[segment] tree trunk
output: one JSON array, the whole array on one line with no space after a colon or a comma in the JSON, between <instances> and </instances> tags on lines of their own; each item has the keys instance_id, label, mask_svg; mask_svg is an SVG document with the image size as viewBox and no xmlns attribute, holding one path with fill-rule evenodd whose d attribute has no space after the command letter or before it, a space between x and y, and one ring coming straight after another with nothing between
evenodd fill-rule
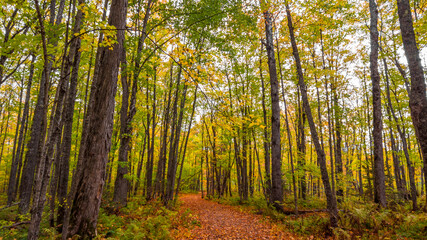
<instances>
[{"instance_id":1,"label":"tree trunk","mask_svg":"<svg viewBox=\"0 0 427 240\"><path fill-rule=\"evenodd\" d=\"M122 84L123 90L121 112L120 143L117 175L114 188L114 195L113 200L123 206L127 204L127 194L131 185L128 180L124 177L128 172L128 152L130 151L129 146L131 140L132 128L131 124L136 111L135 105L136 103L136 97L138 86L137 86L140 69L140 65L142 48L146 37L146 27L150 13L151 5L152 0L149 0L147 4L146 12L143 23L142 32L138 40L137 50L135 62L134 76L132 84L132 90L130 100L129 100L129 84L127 78L127 70L126 52L125 48L122 57Z\"/></svg>"},{"instance_id":2,"label":"tree trunk","mask_svg":"<svg viewBox=\"0 0 427 240\"><path fill-rule=\"evenodd\" d=\"M145 151L147 144L147 139L149 140L148 136L149 126L150 125L148 125L145 132L143 141L142 145L142 149L140 151L139 156L140 154L140 159L137 166L136 175L136 181L134 186L133 193L135 195L137 194L138 190L141 180L141 176L143 164L144 163ZM149 114L146 115L149 116ZM149 148L149 145L148 146Z\"/></svg>"},{"instance_id":3,"label":"tree trunk","mask_svg":"<svg viewBox=\"0 0 427 240\"><path fill-rule=\"evenodd\" d=\"M427 106L426 87L425 78L419 55L419 50L418 50L413 27L413 23L409 1L410 0L397 0L398 12L401 32L405 53L407 59L411 77L410 104L411 115L418 141L421 147L421 150L423 157L424 175L427 176L427 127ZM427 178L425 178L425 185L427 189Z\"/></svg>"},{"instance_id":4,"label":"tree trunk","mask_svg":"<svg viewBox=\"0 0 427 240\"><path fill-rule=\"evenodd\" d=\"M283 210L281 204L283 201L283 189L281 165L281 148L280 125L280 119L279 90L276 67L276 61L274 52L272 19L272 15L267 9L264 13L265 22L266 44L267 53L270 78L271 98L272 109L271 124L271 151L272 173L271 201L274 207L278 210Z\"/></svg>"},{"instance_id":5,"label":"tree trunk","mask_svg":"<svg viewBox=\"0 0 427 240\"><path fill-rule=\"evenodd\" d=\"M48 134L45 146L44 146L40 161L38 165L36 178L35 191L33 203L32 216L29 231L29 236L33 237L38 235L39 227L43 211L46 198L46 191L48 186L52 163L54 158L55 146L57 147L56 151L60 151L59 147L63 123L62 119L64 99L67 91L70 77L70 69L73 65L73 74L77 74L80 57L80 38L74 38L71 42L70 50L67 56L64 55L64 60L61 71L61 76L57 91L55 98L55 103ZM80 10L76 16L73 33L79 32L83 16L83 14ZM51 195L53 199L56 196L57 178L51 180L52 191ZM74 84L77 85L77 76L73 76L76 78ZM54 171L61 171L57 167ZM66 4L62 0L61 5ZM64 49L68 48L67 43ZM81 5L84 1L80 1ZM54 215L52 214L52 220Z\"/></svg>"},{"instance_id":6,"label":"tree trunk","mask_svg":"<svg viewBox=\"0 0 427 240\"><path fill-rule=\"evenodd\" d=\"M27 153L24 166L20 188L20 194L21 200L19 206L19 213L26 213L29 209L35 174L36 166L38 166L43 152L47 123L47 119L46 117L47 113L50 78L50 74L52 67L54 57L48 54L47 44L56 46L59 40L52 40L56 37L47 38L43 22L44 18L39 9L37 12L37 17L40 27L42 40L44 61L44 66L40 83L40 88L34 113L33 119L33 123L31 127L31 133L30 140L27 145ZM61 23L65 2L65 0L61 0L61 1L56 13L55 9L56 3L55 0L50 2L50 25L58 25ZM37 1L36 6L36 11L39 7ZM47 59L49 55L52 59Z\"/></svg>"},{"instance_id":7,"label":"tree trunk","mask_svg":"<svg viewBox=\"0 0 427 240\"><path fill-rule=\"evenodd\" d=\"M383 128L382 123L381 100L380 75L378 69L378 49L379 51L377 21L378 23L378 9L375 0L369 0L370 16L370 41L371 45L370 60L370 67L372 83L373 109L373 128L374 152L374 199L376 203L380 204L380 206L385 208L387 204L385 192L385 185L384 162L383 158L382 135L382 130Z\"/></svg>"},{"instance_id":8,"label":"tree trunk","mask_svg":"<svg viewBox=\"0 0 427 240\"><path fill-rule=\"evenodd\" d=\"M268 140L269 139L268 132L267 111L266 113L265 87L262 68L262 59L260 55L260 65L259 67L261 83L262 94L262 98L263 120L264 127L263 132L263 138L264 155L265 177L265 194L268 202L270 201L271 187L271 175L270 164L271 166L270 159L270 144ZM262 54L262 47L263 45L261 43L261 49L260 54Z\"/></svg>"},{"instance_id":9,"label":"tree trunk","mask_svg":"<svg viewBox=\"0 0 427 240\"><path fill-rule=\"evenodd\" d=\"M393 133L391 126L389 129L390 135L392 155L394 170L395 175L396 187L400 195L403 199L408 199L406 185L403 185L403 182L402 177L400 171L400 162L399 158L398 151ZM390 93L390 88L388 72L388 67L386 59L383 59L386 83L386 94L388 106L387 109L388 114L390 123L392 122L392 116L396 123L399 134L402 136L401 132L400 125L396 116L394 110L391 100Z\"/></svg>"},{"instance_id":10,"label":"tree trunk","mask_svg":"<svg viewBox=\"0 0 427 240\"><path fill-rule=\"evenodd\" d=\"M9 122L11 115L9 111L10 107L10 106L12 103L11 98L12 100L12 93L10 93L7 102L7 106L5 106L4 111L5 114L3 115L3 119L1 120L2 124L0 132L0 136L3 135L3 140L1 141L0 160L0 166L3 157L3 153L5 145L5 142L8 134L7 134L9 126ZM5 118L7 118L5 124L3 124L5 120ZM5 174L7 175L6 170L7 172L7 167L6 168ZM6 161L5 165L7 166L7 163ZM0 114L1 116L1 112L0 110ZM8 111L7 113L5 112Z\"/></svg>"},{"instance_id":11,"label":"tree trunk","mask_svg":"<svg viewBox=\"0 0 427 240\"><path fill-rule=\"evenodd\" d=\"M22 214L27 213L29 209L32 189L34 180L34 174L37 163L40 158L42 145L44 144L45 133L46 123L46 114L48 102L48 87L49 83L48 76L46 76L50 74L51 64L48 64L43 71L40 83L39 94L38 94L36 106L34 111L32 123L31 128L30 140L27 144L27 152L25 158L25 164L24 164L20 186L20 197L19 212Z\"/></svg>"},{"instance_id":12,"label":"tree trunk","mask_svg":"<svg viewBox=\"0 0 427 240\"><path fill-rule=\"evenodd\" d=\"M161 143L161 147L159 155L159 159L156 173L155 186L155 193L156 195L160 195L163 193L164 189L164 171L166 163L166 156L167 146L168 132L170 121L170 115L169 110L170 112L171 95L173 84L173 63L171 64L170 75L170 82L169 89L167 97L167 105L164 111L163 129Z\"/></svg>"},{"instance_id":13,"label":"tree trunk","mask_svg":"<svg viewBox=\"0 0 427 240\"><path fill-rule=\"evenodd\" d=\"M285 116L285 120L289 149L290 162L291 166L292 182L293 186L294 202L295 214L298 215L298 203L297 188L295 172L293 159L292 144L292 135L290 129L288 115L286 96L284 86L282 67L280 57L280 53L278 43L277 44L277 53L278 57L279 69L281 84L282 95L284 106Z\"/></svg>"},{"instance_id":14,"label":"tree trunk","mask_svg":"<svg viewBox=\"0 0 427 240\"><path fill-rule=\"evenodd\" d=\"M17 161L15 160L15 156L17 152L18 132L19 134L20 125L23 121L23 118L21 118L22 112L22 101L24 89L24 77L22 77L20 90L19 91L19 95L18 106L19 104L18 110L18 114L16 122L15 132L13 144L12 154L11 171L9 175L9 179L15 178L16 176L17 165ZM15 168L15 171L13 175L12 173L12 169ZM8 192L9 194L9 190L8 188Z\"/></svg>"},{"instance_id":15,"label":"tree trunk","mask_svg":"<svg viewBox=\"0 0 427 240\"><path fill-rule=\"evenodd\" d=\"M242 192L243 200L246 201L248 200L248 151L247 130L247 123L243 121L242 126L242 164L241 168L242 188ZM242 110L242 117L246 118L247 116L246 106L243 106L244 110ZM215 136L213 140L215 143ZM216 163L216 159L215 157L215 161Z\"/></svg>"},{"instance_id":16,"label":"tree trunk","mask_svg":"<svg viewBox=\"0 0 427 240\"><path fill-rule=\"evenodd\" d=\"M288 4L286 4L286 10L287 16L288 26L290 33L291 43L296 64L297 67L298 81L301 92L303 102L305 111L309 125L313 143L314 143L320 167L322 178L323 183L327 200L327 206L330 216L330 222L332 227L338 227L338 215L337 202L335 196L332 191L329 180L328 172L327 170L325 153L321 147L316 128L314 122L308 98L307 89L305 84L298 50L295 39L294 32L291 15Z\"/></svg>"},{"instance_id":17,"label":"tree trunk","mask_svg":"<svg viewBox=\"0 0 427 240\"><path fill-rule=\"evenodd\" d=\"M96 229L97 221L104 183L105 170L109 151L111 144L111 136L113 124L114 102L117 86L117 79L123 45L126 22L127 0L113 0L112 2L108 24L113 26L117 29L117 43L110 47L100 47L102 57L98 59L99 72L93 82L95 87L93 92L91 92L91 98L87 113L88 121L86 127L87 134L83 142L86 147L81 148L85 151L81 154L81 165L82 169L76 180L76 190L71 210L70 227L69 235L73 235L77 234L83 238L93 238L96 234Z\"/></svg>"},{"instance_id":18,"label":"tree trunk","mask_svg":"<svg viewBox=\"0 0 427 240\"><path fill-rule=\"evenodd\" d=\"M191 130L193 119L196 105L197 97L197 93L198 87L197 85L194 94L194 98L192 112L190 117L190 121L188 126L186 140L185 138L184 151L182 157L181 165L180 170L179 177L177 183L176 191L175 194L175 198L177 198L180 187L182 172L183 167L185 159L186 152L187 146L188 141Z\"/></svg>"},{"instance_id":19,"label":"tree trunk","mask_svg":"<svg viewBox=\"0 0 427 240\"><path fill-rule=\"evenodd\" d=\"M148 122L147 126L147 130L148 138L147 136L148 146L147 156L146 171L146 200L150 200L152 196L152 181L154 154L154 143L155 137L154 137L156 125L155 119L156 113L156 81L157 71L155 67L154 72L154 81L153 88L152 119L152 131L151 138L150 140L149 127L148 128L150 119L148 115L147 123ZM148 98L148 93L147 96ZM150 142L151 139L151 144Z\"/></svg>"},{"instance_id":20,"label":"tree trunk","mask_svg":"<svg viewBox=\"0 0 427 240\"><path fill-rule=\"evenodd\" d=\"M74 59L69 88L68 93L64 107L63 114L64 127L60 152L59 167L60 170L58 186L58 199L59 203L57 215L57 220L58 224L63 224L64 219L65 215L65 208L70 207L66 201L68 189L69 174L70 158L72 141L73 125L73 119L75 102L77 90L78 80L78 71L80 60L81 52L79 51L80 45L80 38L77 44L77 50ZM80 17L75 18L79 19Z\"/></svg>"},{"instance_id":21,"label":"tree trunk","mask_svg":"<svg viewBox=\"0 0 427 240\"><path fill-rule=\"evenodd\" d=\"M123 49L121 64L121 78L123 91L122 96L122 105L120 109L120 140L119 157L117 167L117 173L116 180L114 184L114 193L113 202L117 203L121 206L125 206L127 202L127 194L129 187L129 181L123 176L128 173L128 162L129 144L131 139L130 135L129 126L130 122L128 118L129 100L129 84L127 76L127 70L126 51L127 50Z\"/></svg>"},{"instance_id":22,"label":"tree trunk","mask_svg":"<svg viewBox=\"0 0 427 240\"><path fill-rule=\"evenodd\" d=\"M173 193L175 188L176 174L178 161L179 157L178 153L179 143L181 135L181 132L183 116L188 86L184 85L184 90L181 97L182 97L180 105L180 110L179 115L176 126L175 131L170 133L175 136L174 137L173 145L169 154L166 191L165 194L164 202L167 207L169 201L173 201ZM178 84L175 98L177 103L178 101L179 86ZM176 105L174 108L174 116L176 109Z\"/></svg>"},{"instance_id":23,"label":"tree trunk","mask_svg":"<svg viewBox=\"0 0 427 240\"><path fill-rule=\"evenodd\" d=\"M129 187L129 181L124 177L128 172L128 161L129 145L131 138L130 133L131 135L131 121L128 117L129 101L129 84L127 76L128 67L127 69L126 51L127 50L123 49L121 64L121 81L123 90L122 95L122 103L120 113L120 143L118 161L117 173L115 182L114 187L114 194L113 201L117 203L121 206L125 206L127 202L127 194Z\"/></svg>"},{"instance_id":24,"label":"tree trunk","mask_svg":"<svg viewBox=\"0 0 427 240\"><path fill-rule=\"evenodd\" d=\"M305 114L300 103L300 92L298 89L298 116L297 120L298 122L296 125L298 126L298 130L296 134L297 150L297 159L298 169L300 169L302 173L302 175L299 180L300 184L300 194L301 198L306 199L306 186L305 167L305 163L306 159L305 158L306 153L305 132L304 128L305 122Z\"/></svg>"},{"instance_id":25,"label":"tree trunk","mask_svg":"<svg viewBox=\"0 0 427 240\"><path fill-rule=\"evenodd\" d=\"M319 87L318 80L316 75L316 73L314 77L315 81L316 90L317 104L317 108L319 127L319 131L321 146L324 152L324 144L322 128L322 123L321 104L319 91ZM317 178L317 194L319 198L320 196L320 180L321 179ZM315 60L315 56L314 43L313 46L313 51L312 55L313 61L313 68L316 68ZM323 44L323 40L321 37L322 57L323 62L324 62L324 53ZM323 63L323 70L325 70L326 67ZM317 160L316 162L317 166L319 166L319 162Z\"/></svg>"},{"instance_id":26,"label":"tree trunk","mask_svg":"<svg viewBox=\"0 0 427 240\"><path fill-rule=\"evenodd\" d=\"M24 132L25 127L27 123L29 112L30 99L31 93L30 94L33 79L34 71L34 63L36 58L33 53L30 68L29 76L26 90L26 94L23 113L20 123L18 141L16 154L14 156L12 163L9 181L8 190L8 205L12 204L15 200L16 196L17 185L19 178L17 178L18 172L18 166L22 164L22 156L21 151L25 137Z\"/></svg>"},{"instance_id":27,"label":"tree trunk","mask_svg":"<svg viewBox=\"0 0 427 240\"><path fill-rule=\"evenodd\" d=\"M335 132L336 136L335 149L335 167L336 181L337 185L336 190L337 201L340 202L343 200L344 194L343 186L344 182L343 169L343 165L341 144L342 142L341 131L341 110L339 106L337 92L337 88L336 81L332 90L333 94L334 113L335 123Z\"/></svg>"}]
</instances>

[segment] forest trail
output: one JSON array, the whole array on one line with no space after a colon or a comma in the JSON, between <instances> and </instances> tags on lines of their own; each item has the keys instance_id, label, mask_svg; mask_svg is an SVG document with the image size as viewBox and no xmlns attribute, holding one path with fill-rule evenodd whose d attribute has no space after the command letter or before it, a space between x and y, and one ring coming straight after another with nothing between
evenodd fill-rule
<instances>
[{"instance_id":1,"label":"forest trail","mask_svg":"<svg viewBox=\"0 0 427 240\"><path fill-rule=\"evenodd\" d=\"M280 230L276 225L270 223L261 216L241 210L239 207L220 204L216 202L203 199L199 194L185 194L180 196L180 200L182 201L181 209L185 211L185 209L190 209L193 215L196 215L199 222L200 222L200 226L195 226L188 235L184 237L181 236L176 239L298 239L289 233Z\"/></svg>"}]
</instances>

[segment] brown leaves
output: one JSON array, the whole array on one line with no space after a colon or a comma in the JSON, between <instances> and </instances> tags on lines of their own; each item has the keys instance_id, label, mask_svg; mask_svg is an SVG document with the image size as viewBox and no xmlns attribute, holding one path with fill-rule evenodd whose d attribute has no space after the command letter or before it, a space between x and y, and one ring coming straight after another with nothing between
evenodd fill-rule
<instances>
[{"instance_id":1,"label":"brown leaves","mask_svg":"<svg viewBox=\"0 0 427 240\"><path fill-rule=\"evenodd\" d=\"M194 215L196 215L201 226L191 230L190 234L184 237L182 235L175 238L178 239L296 239L288 233L281 231L267 221L263 221L262 217L254 214L245 212L237 207L224 205L211 201L201 199L200 195L194 194L187 194L180 197L183 203L181 207L190 209Z\"/></svg>"}]
</instances>

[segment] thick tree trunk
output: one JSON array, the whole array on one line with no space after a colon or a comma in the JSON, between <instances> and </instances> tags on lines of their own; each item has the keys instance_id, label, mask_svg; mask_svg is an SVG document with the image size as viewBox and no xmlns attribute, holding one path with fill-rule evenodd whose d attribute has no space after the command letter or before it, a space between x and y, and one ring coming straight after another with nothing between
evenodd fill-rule
<instances>
[{"instance_id":1,"label":"thick tree trunk","mask_svg":"<svg viewBox=\"0 0 427 240\"><path fill-rule=\"evenodd\" d=\"M267 53L270 78L271 98L272 109L271 124L271 152L272 172L272 176L271 201L274 206L277 210L283 210L281 204L283 201L283 189L281 165L281 147L280 124L280 107L279 90L276 67L276 61L274 52L272 19L272 15L267 9L264 13L265 22L266 44Z\"/></svg>"},{"instance_id":2,"label":"thick tree trunk","mask_svg":"<svg viewBox=\"0 0 427 240\"><path fill-rule=\"evenodd\" d=\"M337 227L338 223L338 215L337 202L335 196L332 191L330 184L326 163L326 159L325 154L320 144L319 138L317 132L314 122L308 98L307 89L305 84L298 50L295 39L294 32L291 15L288 4L286 4L286 9L288 25L289 31L290 31L291 43L296 64L297 67L298 81L301 92L303 102L305 111L309 125L312 138L312 142L314 143L320 167L322 178L323 183L327 200L327 206L330 216L330 222L332 227Z\"/></svg>"},{"instance_id":3,"label":"thick tree trunk","mask_svg":"<svg viewBox=\"0 0 427 240\"><path fill-rule=\"evenodd\" d=\"M122 54L121 71L121 81L123 90L122 95L122 103L120 113L120 144L118 160L117 174L114 186L114 192L113 201L117 203L121 206L125 206L127 202L127 195L130 183L125 177L128 172L128 161L129 145L131 138L131 119L128 118L129 100L129 84L127 76L128 76L127 72L128 70L127 65L126 54L126 50L124 49ZM136 81L133 83L136 84Z\"/></svg>"},{"instance_id":4,"label":"thick tree trunk","mask_svg":"<svg viewBox=\"0 0 427 240\"><path fill-rule=\"evenodd\" d=\"M378 9L375 0L369 0L370 16L370 40L371 44L370 61L370 66L372 85L373 107L373 128L374 152L374 199L376 203L380 204L380 206L385 208L387 204L385 192L385 185L384 162L383 158L382 135L382 130L383 128L382 123L381 100L380 75L378 69L378 49L379 51L377 21L378 23Z\"/></svg>"},{"instance_id":5,"label":"thick tree trunk","mask_svg":"<svg viewBox=\"0 0 427 240\"><path fill-rule=\"evenodd\" d=\"M71 210L70 229L68 236L78 234L81 238L94 237L96 234L96 229L97 221L104 183L105 170L109 151L111 144L111 136L113 124L114 102L117 86L117 78L122 51L126 24L127 0L113 0L108 23L117 29L117 43L110 47L100 47L100 58L98 59L99 72L93 83L95 87L91 95L88 108L88 121L86 127L87 134L83 142L86 147L81 148L85 151L81 154L81 165L82 169L76 180L76 190Z\"/></svg>"},{"instance_id":6,"label":"thick tree trunk","mask_svg":"<svg viewBox=\"0 0 427 240\"><path fill-rule=\"evenodd\" d=\"M270 164L271 166L270 159L270 146L268 132L268 127L266 105L265 87L263 74L262 63L262 58L260 55L260 60L259 67L262 91L262 99L263 121L264 126L263 133L263 138L264 155L265 177L265 194L268 202L269 200L270 202L271 186L271 175ZM261 43L261 53L259 54L262 54L262 47L263 45Z\"/></svg>"},{"instance_id":7,"label":"thick tree trunk","mask_svg":"<svg viewBox=\"0 0 427 240\"><path fill-rule=\"evenodd\" d=\"M410 0L397 0L398 12L401 32L405 53L408 63L411 78L410 101L410 107L412 120L414 125L417 138L420 145L423 157L424 175L427 176L427 108L426 85L424 73L419 55L419 50L418 50L413 27L413 23L409 1ZM427 178L425 178L425 185L427 189Z\"/></svg>"},{"instance_id":8,"label":"thick tree trunk","mask_svg":"<svg viewBox=\"0 0 427 240\"><path fill-rule=\"evenodd\" d=\"M136 113L135 103L136 105L136 96L138 88L138 80L140 69L141 54L144 41L146 37L146 27L150 13L151 5L152 0L148 0L147 6L142 29L142 33L138 40L137 52L135 62L134 78L133 78L131 95L129 100L129 85L127 77L127 70L128 72L126 57L126 52L125 48L122 57L122 88L123 86L122 103L120 117L121 126L120 127L120 143L117 175L114 187L114 194L113 201L118 203L123 206L127 204L127 196L130 186L129 180L124 177L128 172L128 156L130 145L132 130L132 126L131 126L133 118Z\"/></svg>"}]
</instances>

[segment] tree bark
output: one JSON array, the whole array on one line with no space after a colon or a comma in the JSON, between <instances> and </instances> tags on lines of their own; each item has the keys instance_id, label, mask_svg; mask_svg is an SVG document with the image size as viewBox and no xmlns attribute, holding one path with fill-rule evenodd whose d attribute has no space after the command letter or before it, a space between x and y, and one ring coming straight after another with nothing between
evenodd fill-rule
<instances>
[{"instance_id":1,"label":"tree bark","mask_svg":"<svg viewBox=\"0 0 427 240\"><path fill-rule=\"evenodd\" d=\"M298 50L296 43L290 10L288 4L286 4L286 10L287 16L288 26L290 33L291 43L296 64L299 85L301 92L303 102L305 111L309 125L313 143L314 143L320 167L322 178L323 183L327 200L327 206L330 216L330 223L332 227L338 227L338 215L337 202L335 196L332 191L330 184L326 163L326 159L325 154L320 144L319 138L317 132L314 122L308 98L307 89L304 79L299 55Z\"/></svg>"},{"instance_id":2,"label":"tree bark","mask_svg":"<svg viewBox=\"0 0 427 240\"><path fill-rule=\"evenodd\" d=\"M181 164L180 171L178 179L177 184L175 195L175 198L177 198L180 187L182 172L183 167L185 159L186 152L187 146L188 141L191 130L193 119L195 111L196 104L197 98L197 93L198 87L197 85L194 94L194 96L192 112L190 118L190 120L187 131L187 135L185 141Z\"/></svg>"},{"instance_id":3,"label":"tree bark","mask_svg":"<svg viewBox=\"0 0 427 240\"><path fill-rule=\"evenodd\" d=\"M64 99L69 87L70 71L72 65L73 67L73 74L77 74L79 62L80 62L80 38L74 38L71 42L71 46L68 55L65 55L68 46L66 43L64 53L63 64L61 70L61 77L58 85L53 112L46 142L38 165L35 186L31 222L29 228L29 236L33 237L37 237L46 198L46 191L48 186L52 163L54 159L55 146L57 147L56 152L60 151L60 141L63 124L63 109ZM79 32L83 16L83 14L80 10L76 16L74 24L73 33ZM52 198L56 196L57 178L51 180L52 194ZM77 81L77 76L74 76L74 86L76 89ZM55 171L57 171L56 175L58 175L60 169L56 167ZM60 8L65 4L65 1L61 1ZM78 2L83 5L83 0ZM62 14L60 9L58 14ZM54 215L52 213L52 221ZM74 95L76 90L74 88ZM67 40L68 35L66 35ZM53 220L51 224L53 225Z\"/></svg>"},{"instance_id":4,"label":"tree bark","mask_svg":"<svg viewBox=\"0 0 427 240\"><path fill-rule=\"evenodd\" d=\"M21 200L19 206L19 213L26 213L28 210L30 205L31 195L34 184L34 179L36 167L39 163L42 155L45 141L47 122L47 113L50 78L50 73L52 68L54 56L48 54L48 45L57 46L58 42L56 36L52 37L46 36L44 24L44 17L42 16L41 9L37 9L38 2L36 3L37 19L40 26L40 32L42 40L44 61L44 65L40 85L39 95L38 96L33 118L33 123L31 127L31 131L30 140L27 145L27 153L24 166L20 188L20 194ZM65 3L65 0L61 0L56 12L56 0L50 1L50 25L59 25L62 20Z\"/></svg>"},{"instance_id":5,"label":"tree bark","mask_svg":"<svg viewBox=\"0 0 427 240\"><path fill-rule=\"evenodd\" d=\"M166 160L168 132L170 121L170 112L169 114L170 108L171 98L173 83L173 63L171 63L170 76L170 83L168 92L167 96L165 96L167 99L167 104L165 109L164 109L163 132L162 131L161 147L159 155L159 159L157 167L154 189L156 191L154 191L156 195L162 195L164 190L164 171L166 163Z\"/></svg>"},{"instance_id":6,"label":"tree bark","mask_svg":"<svg viewBox=\"0 0 427 240\"><path fill-rule=\"evenodd\" d=\"M60 171L59 173L58 188L58 199L59 203L57 215L57 224L63 224L64 219L65 215L65 208L70 206L66 202L67 195L68 189L69 173L70 159L72 140L73 126L73 119L75 102L77 90L78 80L78 68L79 68L81 52L79 51L81 39L77 39L77 50L75 54L73 65L68 93L64 107L63 114L64 127L61 146L60 151L59 167ZM80 9L78 13L79 15Z\"/></svg>"},{"instance_id":7,"label":"tree bark","mask_svg":"<svg viewBox=\"0 0 427 240\"><path fill-rule=\"evenodd\" d=\"M371 45L370 60L370 66L372 85L373 107L373 128L374 152L374 201L380 205L380 206L385 208L387 204L385 192L385 185L384 162L383 158L382 135L382 130L383 128L382 123L381 100L380 75L378 69L378 53L379 49L377 24L378 20L378 9L375 0L369 0L370 16L370 41Z\"/></svg>"},{"instance_id":8,"label":"tree bark","mask_svg":"<svg viewBox=\"0 0 427 240\"><path fill-rule=\"evenodd\" d=\"M18 173L18 167L22 162L22 157L21 150L24 143L24 130L27 123L28 116L29 114L31 90L34 72L34 63L36 58L34 54L30 54L32 55L32 60L31 60L29 76L26 90L26 94L23 113L20 123L18 141L16 154L14 156L12 163L9 181L8 190L8 205L12 204L15 200L16 196L17 184L19 180L17 177Z\"/></svg>"},{"instance_id":9,"label":"tree bark","mask_svg":"<svg viewBox=\"0 0 427 240\"><path fill-rule=\"evenodd\" d=\"M300 103L301 102L300 97L300 92L298 88L298 116L297 121L298 121L296 125L298 126L296 135L297 151L297 159L298 169L302 171L302 175L299 180L300 184L300 194L301 198L306 199L306 187L305 164L306 161L305 157L306 153L305 132L304 128L306 115L305 114L303 109Z\"/></svg>"},{"instance_id":10,"label":"tree bark","mask_svg":"<svg viewBox=\"0 0 427 240\"><path fill-rule=\"evenodd\" d=\"M270 144L268 140L269 139L268 132L267 112L266 111L265 87L263 74L262 63L262 58L260 56L260 60L259 67L261 83L262 97L263 122L264 125L263 132L264 162L265 170L265 194L268 202L270 201L271 187L271 175L270 164L271 166L270 159ZM263 48L261 43L261 49L260 54L261 56Z\"/></svg>"},{"instance_id":11,"label":"tree bark","mask_svg":"<svg viewBox=\"0 0 427 240\"><path fill-rule=\"evenodd\" d=\"M406 185L403 184L403 180L400 171L401 167L397 148L393 132L391 127L389 128L392 154L392 156L395 175L396 187L400 195L404 199L408 199ZM401 137L402 133L400 125L392 104L390 94L390 86L388 72L388 67L386 59L383 59L385 71L386 87L386 93L387 101L388 105L387 110L389 117L389 121L392 122L392 116L396 123L397 129ZM407 152L407 148L405 148L405 157L408 156ZM406 142L406 139L402 140ZM406 143L404 144L406 147ZM406 160L409 161L409 159Z\"/></svg>"},{"instance_id":12,"label":"tree bark","mask_svg":"<svg viewBox=\"0 0 427 240\"><path fill-rule=\"evenodd\" d=\"M126 51L127 50L123 49L121 64L121 79L123 91L122 94L122 103L120 113L120 143L118 161L117 172L116 179L114 185L114 191L113 202L119 203L119 206L125 206L127 203L127 194L129 187L129 181L124 177L128 172L128 161L129 145L131 138L131 132L132 127L130 126L132 119L128 119L129 99L129 84L127 76L128 67L127 69ZM136 89L136 87L137 81L134 81L134 86L132 87Z\"/></svg>"},{"instance_id":13,"label":"tree bark","mask_svg":"<svg viewBox=\"0 0 427 240\"><path fill-rule=\"evenodd\" d=\"M284 86L282 67L280 57L280 53L278 43L277 44L277 50L279 69L281 84L282 96L284 105L285 117L286 130L288 139L290 161L292 178L293 189L294 199L294 206L295 214L298 215L298 203L297 188L295 172L292 148L293 148L292 143L292 135L290 129L288 115L286 96Z\"/></svg>"},{"instance_id":14,"label":"tree bark","mask_svg":"<svg viewBox=\"0 0 427 240\"><path fill-rule=\"evenodd\" d=\"M413 27L413 23L409 1L410 0L397 0L398 12L401 32L405 53L409 67L411 79L410 99L409 103L410 107L412 120L414 125L417 138L420 145L423 157L424 175L427 176L427 108L426 85L425 78L419 55L419 50L418 50ZM425 178L425 186L427 189L427 178Z\"/></svg>"},{"instance_id":15,"label":"tree bark","mask_svg":"<svg viewBox=\"0 0 427 240\"><path fill-rule=\"evenodd\" d=\"M113 0L111 6L110 14L108 24L113 26L117 29L117 42L111 48L107 47L100 47L100 57L98 60L99 72L93 82L94 86L87 112L88 121L86 127L87 134L83 142L86 147L81 148L85 151L81 154L81 165L82 169L76 180L76 190L71 210L70 227L69 235L73 235L77 234L83 238L91 238L96 236L96 229L97 221L104 183L105 170L109 151L111 144L111 136L113 124L114 102L117 86L117 80L124 39L126 22L127 0Z\"/></svg>"},{"instance_id":16,"label":"tree bark","mask_svg":"<svg viewBox=\"0 0 427 240\"><path fill-rule=\"evenodd\" d=\"M155 68L153 89L152 118L152 125L151 144L150 141L149 129L147 125L148 143L147 159L146 168L146 200L150 200L152 196L152 181L154 154L154 137L156 125L155 119L156 113L156 81L157 71ZM148 117L147 122L151 121ZM146 124L149 125L151 124Z\"/></svg>"},{"instance_id":17,"label":"tree bark","mask_svg":"<svg viewBox=\"0 0 427 240\"><path fill-rule=\"evenodd\" d=\"M267 9L264 13L265 24L266 44L267 53L270 78L272 112L271 121L271 151L272 173L271 201L274 207L278 210L283 211L283 207L281 205L283 201L283 189L281 165L281 147L280 124L280 120L279 89L277 75L275 54L274 54L272 14Z\"/></svg>"},{"instance_id":18,"label":"tree bark","mask_svg":"<svg viewBox=\"0 0 427 240\"><path fill-rule=\"evenodd\" d=\"M173 193L175 188L176 176L177 167L179 156L178 154L179 140L180 142L182 123L184 110L187 93L187 87L189 86L185 85L182 95L180 106L180 110L179 115L177 121L176 127L173 132L170 133L174 135L174 140L173 144L169 153L168 169L167 176L167 182L165 195L164 202L166 207L170 201L173 201ZM178 102L179 84L177 88L176 102ZM176 110L174 108L174 116Z\"/></svg>"},{"instance_id":19,"label":"tree bark","mask_svg":"<svg viewBox=\"0 0 427 240\"><path fill-rule=\"evenodd\" d=\"M142 47L146 37L146 27L150 13L152 0L149 0L147 4L146 12L143 23L142 32L138 40L137 51L135 62L134 76L132 86L131 95L129 100L129 84L127 78L127 70L128 72L126 57L126 52L125 48L122 57L122 84L123 90L120 120L121 124L120 129L120 143L117 175L114 187L114 194L113 201L118 203L122 206L126 205L127 201L127 196L130 186L129 180L124 177L128 172L128 156L130 145L132 130L132 124L133 118L136 113L135 103L136 105L136 96L138 88L138 80L139 76Z\"/></svg>"},{"instance_id":20,"label":"tree bark","mask_svg":"<svg viewBox=\"0 0 427 240\"><path fill-rule=\"evenodd\" d=\"M337 86L336 81L332 90L333 94L334 113L335 123L335 133L336 137L335 148L335 167L336 181L337 185L336 190L337 201L339 202L343 201L344 193L343 186L344 182L343 169L342 150L341 145L342 145L341 126L341 111L342 111L339 106L337 92Z\"/></svg>"}]
</instances>

